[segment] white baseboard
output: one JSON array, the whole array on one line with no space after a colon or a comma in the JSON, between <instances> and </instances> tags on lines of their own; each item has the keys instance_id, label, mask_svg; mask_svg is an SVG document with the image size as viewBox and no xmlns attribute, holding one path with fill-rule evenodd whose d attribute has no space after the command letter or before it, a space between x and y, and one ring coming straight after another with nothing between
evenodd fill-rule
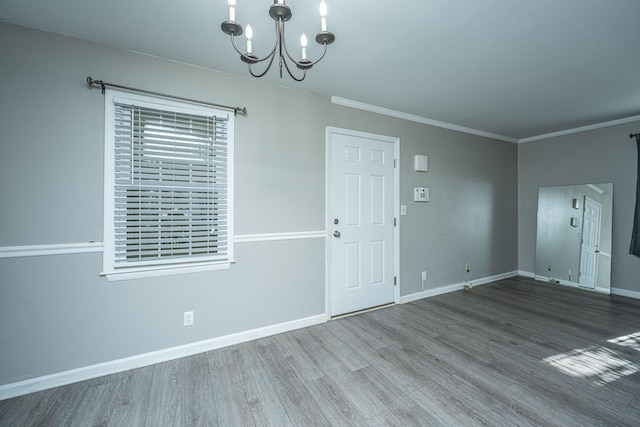
<instances>
[{"instance_id":1,"label":"white baseboard","mask_svg":"<svg viewBox=\"0 0 640 427\"><path fill-rule=\"evenodd\" d=\"M310 326L326 322L328 318L326 314L314 316L224 336L188 344L129 357L57 373L0 386L0 400L6 399L90 379L164 362L212 350Z\"/></svg>"},{"instance_id":2,"label":"white baseboard","mask_svg":"<svg viewBox=\"0 0 640 427\"><path fill-rule=\"evenodd\" d=\"M518 275L521 276L529 278L535 278L535 273L522 270L518 270Z\"/></svg>"},{"instance_id":3,"label":"white baseboard","mask_svg":"<svg viewBox=\"0 0 640 427\"><path fill-rule=\"evenodd\" d=\"M400 297L399 303L402 304L422 299L456 291L463 289L465 283L463 282L431 289ZM510 272L488 277L478 279L469 281L472 286L478 286L490 283L507 278L514 277L519 275L519 271Z\"/></svg>"},{"instance_id":4,"label":"white baseboard","mask_svg":"<svg viewBox=\"0 0 640 427\"><path fill-rule=\"evenodd\" d=\"M640 299L640 292L636 291L632 291L624 289L618 288L613 288L612 286L611 290L611 294L621 296L637 299Z\"/></svg>"},{"instance_id":5,"label":"white baseboard","mask_svg":"<svg viewBox=\"0 0 640 427\"><path fill-rule=\"evenodd\" d=\"M579 283L569 281L561 279L553 279L554 281L550 281L549 277L545 276L541 276L535 275L534 280L549 284L559 285L576 289L583 291L601 293L599 294L609 295L613 293L613 289L598 287L592 288L580 287Z\"/></svg>"}]
</instances>

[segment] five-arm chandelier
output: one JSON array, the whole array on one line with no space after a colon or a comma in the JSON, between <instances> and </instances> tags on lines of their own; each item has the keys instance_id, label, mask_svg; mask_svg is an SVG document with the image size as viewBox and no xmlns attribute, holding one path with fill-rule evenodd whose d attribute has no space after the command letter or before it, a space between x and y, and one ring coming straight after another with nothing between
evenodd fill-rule
<instances>
[{"instance_id":1,"label":"five-arm chandelier","mask_svg":"<svg viewBox=\"0 0 640 427\"><path fill-rule=\"evenodd\" d=\"M292 15L291 9L285 4L284 0L277 0L270 6L269 14L275 21L275 28L276 34L274 47L268 55L263 58L258 58L252 51L252 44L253 32L251 26L247 25L244 32L246 36L246 54L239 50L234 38L243 34L243 27L235 21L235 10L236 0L228 0L229 6L229 20L222 22L221 27L223 32L231 36L231 42L234 48L240 55L242 61L248 64L249 71L252 76L259 78L264 76L269 70L278 51L279 58L280 78L283 74L283 67L294 80L301 81L306 77L307 70L324 58L327 50L327 46L335 41L335 35L327 30L327 7L324 0L320 2L321 31L316 34L316 42L325 48L320 58L315 61L308 60L306 52L307 42L307 36L303 33L300 39L302 49L300 60L296 60L290 55L285 42L285 22L291 19ZM252 65L269 60L264 72L257 73L252 69ZM302 77L296 77L292 72L287 62L287 58L296 65L298 69L302 70Z\"/></svg>"}]
</instances>

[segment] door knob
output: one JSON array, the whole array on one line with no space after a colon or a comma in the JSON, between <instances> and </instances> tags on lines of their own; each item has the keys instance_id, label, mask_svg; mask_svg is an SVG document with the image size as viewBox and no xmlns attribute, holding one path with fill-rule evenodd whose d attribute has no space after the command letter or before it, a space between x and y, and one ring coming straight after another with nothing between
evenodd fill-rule
<instances>
[{"instance_id":1,"label":"door knob","mask_svg":"<svg viewBox=\"0 0 640 427\"><path fill-rule=\"evenodd\" d=\"M339 231L334 231L333 236L337 238L340 238L341 234Z\"/></svg>"}]
</instances>

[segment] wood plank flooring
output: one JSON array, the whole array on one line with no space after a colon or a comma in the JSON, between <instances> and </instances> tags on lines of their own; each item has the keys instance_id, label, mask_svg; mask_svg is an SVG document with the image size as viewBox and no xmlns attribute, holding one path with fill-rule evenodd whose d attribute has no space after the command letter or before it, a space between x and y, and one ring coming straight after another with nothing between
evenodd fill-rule
<instances>
[{"instance_id":1,"label":"wood plank flooring","mask_svg":"<svg viewBox=\"0 0 640 427\"><path fill-rule=\"evenodd\" d=\"M616 296L605 296L541 283L523 278L514 278L475 288L467 294L461 291L339 319L327 323L144 368L48 390L0 402L0 426L464 426L484 425L489 426L640 426L640 333L640 310L640 301ZM619 344L607 341L626 336Z\"/></svg>"}]
</instances>

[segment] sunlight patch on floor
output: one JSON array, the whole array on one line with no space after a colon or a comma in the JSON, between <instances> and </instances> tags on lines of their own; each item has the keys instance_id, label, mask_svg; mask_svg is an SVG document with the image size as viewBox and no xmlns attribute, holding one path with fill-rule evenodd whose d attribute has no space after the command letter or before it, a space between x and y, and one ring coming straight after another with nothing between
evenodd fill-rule
<instances>
[{"instance_id":1,"label":"sunlight patch on floor","mask_svg":"<svg viewBox=\"0 0 640 427\"><path fill-rule=\"evenodd\" d=\"M604 347L593 347L585 349L576 349L569 352L555 355L542 360L564 373L574 377L591 378L596 384L601 385L607 384L640 371L640 367L632 362L623 358L616 352Z\"/></svg>"},{"instance_id":2,"label":"sunlight patch on floor","mask_svg":"<svg viewBox=\"0 0 640 427\"><path fill-rule=\"evenodd\" d=\"M614 339L608 340L609 343L611 343L627 347L630 347L635 350L640 351L640 332L635 333L619 337Z\"/></svg>"}]
</instances>

